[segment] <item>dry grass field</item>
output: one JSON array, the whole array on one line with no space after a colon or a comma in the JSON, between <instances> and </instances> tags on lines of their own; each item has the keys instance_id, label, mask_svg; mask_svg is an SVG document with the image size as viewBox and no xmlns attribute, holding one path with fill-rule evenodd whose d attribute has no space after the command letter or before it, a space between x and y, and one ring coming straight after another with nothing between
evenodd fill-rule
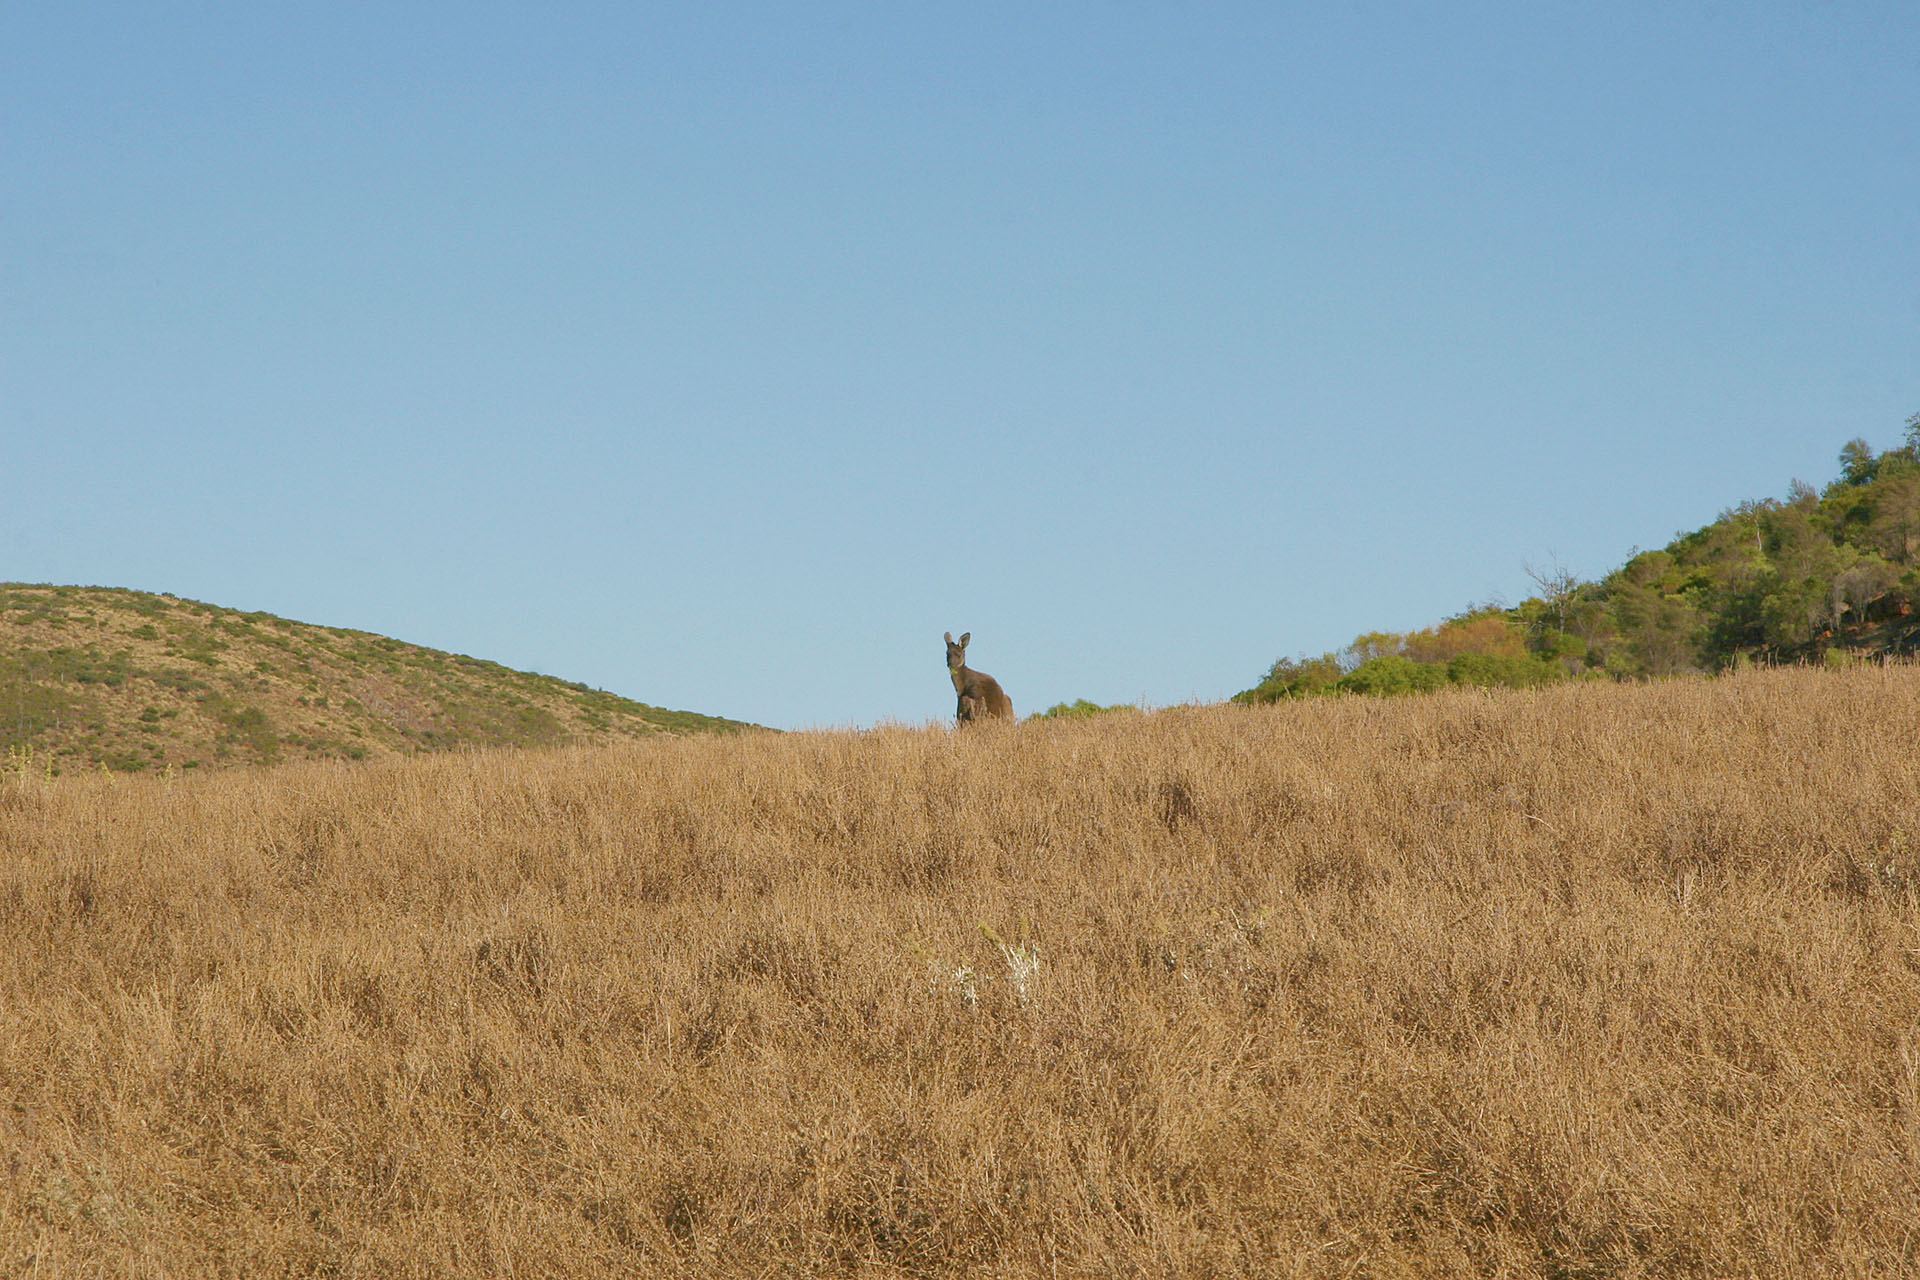
<instances>
[{"instance_id":1,"label":"dry grass field","mask_svg":"<svg viewBox=\"0 0 1920 1280\"><path fill-rule=\"evenodd\" d=\"M0 783L0 1276L976 1276L980 1277L1920 1275L1920 668L1896 666L1516 693L1199 708L1020 725L655 740L546 754L501 752L161 778L12 776Z\"/></svg>"}]
</instances>

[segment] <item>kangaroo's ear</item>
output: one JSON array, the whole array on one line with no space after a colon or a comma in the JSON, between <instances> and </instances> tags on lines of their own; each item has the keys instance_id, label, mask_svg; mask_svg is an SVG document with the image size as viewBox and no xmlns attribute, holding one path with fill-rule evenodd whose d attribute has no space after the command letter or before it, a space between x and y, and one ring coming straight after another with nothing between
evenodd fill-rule
<instances>
[{"instance_id":1,"label":"kangaroo's ear","mask_svg":"<svg viewBox=\"0 0 1920 1280\"><path fill-rule=\"evenodd\" d=\"M945 641L948 645L952 645L954 642L950 631L945 633Z\"/></svg>"},{"instance_id":2,"label":"kangaroo's ear","mask_svg":"<svg viewBox=\"0 0 1920 1280\"><path fill-rule=\"evenodd\" d=\"M970 640L970 632L964 633L963 634L958 643L963 648L967 646Z\"/></svg>"}]
</instances>

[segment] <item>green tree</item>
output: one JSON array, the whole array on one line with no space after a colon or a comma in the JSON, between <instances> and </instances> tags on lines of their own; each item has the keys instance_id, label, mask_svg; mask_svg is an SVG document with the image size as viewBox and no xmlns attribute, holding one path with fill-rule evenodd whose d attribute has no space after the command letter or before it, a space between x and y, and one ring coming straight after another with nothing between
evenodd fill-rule
<instances>
[{"instance_id":1,"label":"green tree","mask_svg":"<svg viewBox=\"0 0 1920 1280\"><path fill-rule=\"evenodd\" d=\"M1842 483L1849 485L1862 485L1870 483L1874 477L1877 459L1871 447L1863 438L1855 438L1842 447L1839 458L1842 469Z\"/></svg>"},{"instance_id":2,"label":"green tree","mask_svg":"<svg viewBox=\"0 0 1920 1280\"><path fill-rule=\"evenodd\" d=\"M1342 678L1337 686L1342 690L1379 696L1400 695L1435 691L1449 683L1445 666L1416 662L1403 656L1392 655L1373 659Z\"/></svg>"},{"instance_id":3,"label":"green tree","mask_svg":"<svg viewBox=\"0 0 1920 1280\"><path fill-rule=\"evenodd\" d=\"M1657 582L1628 581L1622 583L1610 594L1609 611L1616 628L1616 643L1609 649L1605 669L1620 677L1654 677L1674 675L1699 669L1702 649L1707 635L1707 620L1702 611L1682 596L1663 591Z\"/></svg>"},{"instance_id":4,"label":"green tree","mask_svg":"<svg viewBox=\"0 0 1920 1280\"><path fill-rule=\"evenodd\" d=\"M1566 668L1555 661L1535 656L1511 656L1484 654L1462 654L1450 659L1445 668L1449 682L1464 686L1485 687L1530 688L1558 682L1566 678Z\"/></svg>"},{"instance_id":5,"label":"green tree","mask_svg":"<svg viewBox=\"0 0 1920 1280\"><path fill-rule=\"evenodd\" d=\"M1345 673L1336 655L1328 654L1316 659L1296 658L1282 658L1276 661L1258 686L1234 696L1233 701L1248 705L1259 705L1289 698L1297 698L1333 692Z\"/></svg>"},{"instance_id":6,"label":"green tree","mask_svg":"<svg viewBox=\"0 0 1920 1280\"><path fill-rule=\"evenodd\" d=\"M1903 459L1903 466L1882 468L1884 473L1869 495L1870 517L1868 531L1872 547L1890 561L1902 565L1913 564L1920 555L1920 465Z\"/></svg>"}]
</instances>

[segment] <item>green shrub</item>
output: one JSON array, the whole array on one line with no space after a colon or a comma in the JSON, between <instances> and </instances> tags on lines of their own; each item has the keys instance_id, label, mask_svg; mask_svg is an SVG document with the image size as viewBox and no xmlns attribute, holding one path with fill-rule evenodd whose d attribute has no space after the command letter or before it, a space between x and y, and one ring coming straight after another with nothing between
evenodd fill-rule
<instances>
[{"instance_id":1,"label":"green shrub","mask_svg":"<svg viewBox=\"0 0 1920 1280\"><path fill-rule=\"evenodd\" d=\"M1103 706L1085 699L1079 699L1070 704L1063 702L1036 714L1035 719L1061 719L1090 717L1118 712L1138 711L1132 704L1118 704Z\"/></svg>"},{"instance_id":2,"label":"green shrub","mask_svg":"<svg viewBox=\"0 0 1920 1280\"><path fill-rule=\"evenodd\" d=\"M1328 654L1316 659L1278 659L1260 685L1234 696L1233 701L1246 705L1260 705L1280 700L1335 692L1342 678L1342 669L1335 655Z\"/></svg>"},{"instance_id":3,"label":"green shrub","mask_svg":"<svg viewBox=\"0 0 1920 1280\"><path fill-rule=\"evenodd\" d=\"M1446 676L1452 683L1477 687L1531 688L1556 682L1565 678L1565 666L1547 659L1533 656L1519 657L1478 654L1461 654L1450 660L1446 667Z\"/></svg>"},{"instance_id":4,"label":"green shrub","mask_svg":"<svg viewBox=\"0 0 1920 1280\"><path fill-rule=\"evenodd\" d=\"M1378 696L1391 696L1430 692L1444 687L1449 682L1447 668L1436 664L1419 663L1399 655L1373 658L1340 680L1337 687L1346 691Z\"/></svg>"}]
</instances>

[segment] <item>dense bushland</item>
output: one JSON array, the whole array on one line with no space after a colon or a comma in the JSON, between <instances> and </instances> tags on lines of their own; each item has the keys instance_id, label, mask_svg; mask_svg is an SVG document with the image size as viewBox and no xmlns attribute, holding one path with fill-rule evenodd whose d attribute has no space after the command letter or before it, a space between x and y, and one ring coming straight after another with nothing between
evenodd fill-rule
<instances>
[{"instance_id":1,"label":"dense bushland","mask_svg":"<svg viewBox=\"0 0 1920 1280\"><path fill-rule=\"evenodd\" d=\"M1853 440L1840 452L1841 475L1822 492L1796 482L1789 499L1747 502L1660 550L1641 553L1596 582L1583 582L1557 565L1531 574L1541 593L1512 608L1482 606L1421 632L1363 634L1344 650L1314 659L1282 659L1236 700L1251 703L1337 691L1383 694L1425 692L1451 685L1529 687L1584 676L1635 678L1720 670L1746 663L1789 663L1914 653L1920 640L1920 415L1915 415L1904 446L1876 454L1864 440Z\"/></svg>"},{"instance_id":2,"label":"dense bushland","mask_svg":"<svg viewBox=\"0 0 1920 1280\"><path fill-rule=\"evenodd\" d=\"M0 797L0 1275L1794 1276L1915 1274L1920 1257L1920 670L1738 672L1720 679L1204 708L944 730L655 739L591 749L295 765L182 779L8 776Z\"/></svg>"}]
</instances>

